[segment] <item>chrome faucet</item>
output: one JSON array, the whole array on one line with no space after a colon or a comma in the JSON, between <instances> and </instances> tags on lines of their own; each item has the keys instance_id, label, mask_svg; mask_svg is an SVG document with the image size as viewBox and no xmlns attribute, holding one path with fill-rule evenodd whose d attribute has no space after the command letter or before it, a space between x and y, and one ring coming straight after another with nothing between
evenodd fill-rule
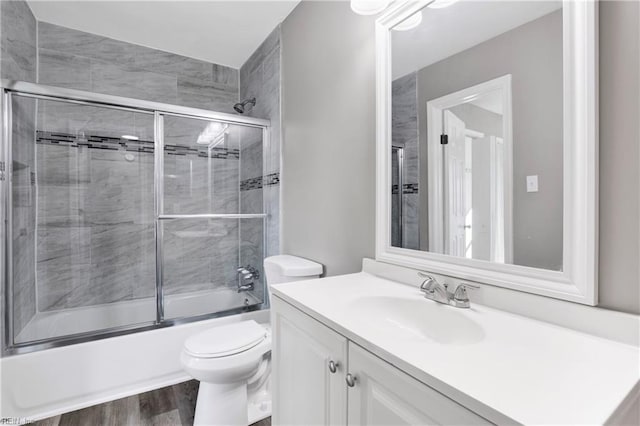
<instances>
[{"instance_id":1,"label":"chrome faucet","mask_svg":"<svg viewBox=\"0 0 640 426\"><path fill-rule=\"evenodd\" d=\"M467 288L476 289L480 287L466 283L462 283L458 285L453 293L448 290L448 284L441 284L432 276L422 272L418 272L419 276L425 279L420 286L420 290L425 294L425 298L432 300L436 302L449 305L460 308L470 308L470 303L467 292Z\"/></svg>"},{"instance_id":2,"label":"chrome faucet","mask_svg":"<svg viewBox=\"0 0 640 426\"><path fill-rule=\"evenodd\" d=\"M237 273L240 274L244 284L239 283L237 291L238 293L248 291L254 291L254 285L253 280L259 279L259 270L248 265L245 267L240 267L237 269Z\"/></svg>"}]
</instances>

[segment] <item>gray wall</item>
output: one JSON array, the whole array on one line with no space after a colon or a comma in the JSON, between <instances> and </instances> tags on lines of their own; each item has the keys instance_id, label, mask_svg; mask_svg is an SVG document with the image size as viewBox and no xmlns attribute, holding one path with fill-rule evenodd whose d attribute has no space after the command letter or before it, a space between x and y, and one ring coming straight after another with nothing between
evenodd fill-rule
<instances>
[{"instance_id":1,"label":"gray wall","mask_svg":"<svg viewBox=\"0 0 640 426\"><path fill-rule=\"evenodd\" d=\"M640 277L638 268L640 263L639 229L640 219L639 201L640 137L639 119L640 115L640 6L638 2L606 1L600 3L600 53L600 235L599 295L601 306L612 309L640 313Z\"/></svg>"},{"instance_id":2,"label":"gray wall","mask_svg":"<svg viewBox=\"0 0 640 426\"><path fill-rule=\"evenodd\" d=\"M283 74L283 90L282 249L283 253L303 256L324 264L327 276L355 272L361 269L362 257L374 257L375 175L375 85L374 18L356 15L350 9L348 2L305 1L300 3L282 24Z\"/></svg>"},{"instance_id":3,"label":"gray wall","mask_svg":"<svg viewBox=\"0 0 640 426\"><path fill-rule=\"evenodd\" d=\"M561 11L556 11L418 71L418 109L421 161L422 171L427 169L427 147L426 102L440 97L507 74L512 74L513 154L513 230L514 264L555 270L562 269L562 214L563 208L562 177L562 15ZM539 175L540 192L527 194L525 180L527 175ZM427 191L421 191L421 211L427 211ZM427 174L421 177L420 187L427 188ZM423 219L420 232L426 232L427 226Z\"/></svg>"}]
</instances>

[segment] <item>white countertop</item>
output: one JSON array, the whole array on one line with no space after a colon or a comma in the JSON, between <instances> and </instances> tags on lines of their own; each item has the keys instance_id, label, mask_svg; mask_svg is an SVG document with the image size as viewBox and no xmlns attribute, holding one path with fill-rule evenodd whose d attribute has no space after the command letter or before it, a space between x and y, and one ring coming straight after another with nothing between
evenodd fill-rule
<instances>
[{"instance_id":1,"label":"white countertop","mask_svg":"<svg viewBox=\"0 0 640 426\"><path fill-rule=\"evenodd\" d=\"M353 308L365 298L376 296L399 298L411 303L436 304L424 298L418 288L362 273L277 285L271 289L273 295L293 305L404 371L495 423L550 424L604 424L628 396L640 392L640 352L639 348L475 304L468 310L437 304L436 309L455 310L454 316L445 310L442 317L474 322L478 337L465 343L444 342L440 339L411 338L407 333L390 333L370 318L370 311L358 311L356 316ZM433 327L447 327L447 324L438 324L432 315L428 318L434 321Z\"/></svg>"}]
</instances>

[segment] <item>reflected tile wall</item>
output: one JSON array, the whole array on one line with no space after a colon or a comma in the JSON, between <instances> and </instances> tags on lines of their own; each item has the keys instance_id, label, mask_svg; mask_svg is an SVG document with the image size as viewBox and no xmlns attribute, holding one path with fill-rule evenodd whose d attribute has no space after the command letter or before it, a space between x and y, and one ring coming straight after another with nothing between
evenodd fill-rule
<instances>
[{"instance_id":1,"label":"reflected tile wall","mask_svg":"<svg viewBox=\"0 0 640 426\"><path fill-rule=\"evenodd\" d=\"M124 42L43 22L38 23L39 62L39 83L161 102L232 113L232 106L238 99L238 70L228 67Z\"/></svg>"},{"instance_id":2,"label":"reflected tile wall","mask_svg":"<svg viewBox=\"0 0 640 426\"><path fill-rule=\"evenodd\" d=\"M419 199L418 192L419 170L418 142L417 97L416 72L397 79L392 82L392 140L393 144L404 148L402 203L402 238L403 248L419 249Z\"/></svg>"},{"instance_id":3,"label":"reflected tile wall","mask_svg":"<svg viewBox=\"0 0 640 426\"><path fill-rule=\"evenodd\" d=\"M256 97L257 101L256 106L247 114L253 117L264 118L271 120L271 128L268 142L264 146L264 175L276 174L279 182L269 185L264 185L259 189L248 189L242 192L242 199L249 211L263 200L266 216L266 245L264 257L279 254L279 200L280 194L279 187L281 130L280 85L281 76L280 67L280 26L273 31L243 65L240 70L240 99ZM255 164L247 164L243 162L242 179L262 178L261 173L262 167ZM255 154L256 149L248 144L243 152L249 158L258 158ZM259 259L260 268L263 260Z\"/></svg>"}]
</instances>

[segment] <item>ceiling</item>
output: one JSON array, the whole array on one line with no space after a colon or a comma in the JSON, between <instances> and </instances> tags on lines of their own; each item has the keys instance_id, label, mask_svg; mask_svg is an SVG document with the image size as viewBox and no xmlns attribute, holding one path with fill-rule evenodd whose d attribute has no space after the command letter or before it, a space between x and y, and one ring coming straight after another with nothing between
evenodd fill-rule
<instances>
[{"instance_id":1,"label":"ceiling","mask_svg":"<svg viewBox=\"0 0 640 426\"><path fill-rule=\"evenodd\" d=\"M424 8L422 23L412 31L392 31L393 80L446 58L561 8L562 1L490 1L462 0L446 8L436 9Z\"/></svg>"},{"instance_id":2,"label":"ceiling","mask_svg":"<svg viewBox=\"0 0 640 426\"><path fill-rule=\"evenodd\" d=\"M300 0L222 1L149 0L145 1L100 1L84 0L66 1L44 0L27 0L37 20L96 34L119 40L236 68L240 67L272 31L293 10Z\"/></svg>"}]
</instances>

